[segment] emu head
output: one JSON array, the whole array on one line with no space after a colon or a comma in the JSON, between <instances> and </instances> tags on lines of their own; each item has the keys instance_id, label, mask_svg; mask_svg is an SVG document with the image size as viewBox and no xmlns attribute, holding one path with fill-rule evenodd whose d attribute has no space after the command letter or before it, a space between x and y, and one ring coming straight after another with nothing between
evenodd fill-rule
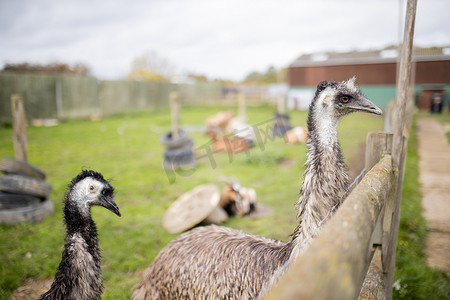
<instances>
[{"instance_id":1,"label":"emu head","mask_svg":"<svg viewBox=\"0 0 450 300\"><path fill-rule=\"evenodd\" d=\"M69 208L76 209L85 215L90 213L90 207L96 205L104 207L119 216L122 216L119 209L113 198L114 189L107 180L104 179L102 174L91 170L84 170L73 179L69 187L65 202L66 209Z\"/></svg>"},{"instance_id":2,"label":"emu head","mask_svg":"<svg viewBox=\"0 0 450 300\"><path fill-rule=\"evenodd\" d=\"M356 111L366 112L381 115L383 111L362 95L361 91L355 82L357 77L353 77L345 81L340 82L332 81L323 81L318 84L315 96L312 105L314 105L317 117L329 117L338 121L343 116Z\"/></svg>"}]
</instances>

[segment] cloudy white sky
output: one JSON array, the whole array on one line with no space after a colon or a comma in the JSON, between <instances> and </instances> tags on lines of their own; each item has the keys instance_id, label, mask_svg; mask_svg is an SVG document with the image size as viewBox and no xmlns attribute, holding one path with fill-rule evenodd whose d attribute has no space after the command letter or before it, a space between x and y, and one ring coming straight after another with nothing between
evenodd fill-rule
<instances>
[{"instance_id":1,"label":"cloudy white sky","mask_svg":"<svg viewBox=\"0 0 450 300\"><path fill-rule=\"evenodd\" d=\"M399 17L404 15L406 0L185 0L85 0L71 1L49 0L0 0L0 69L6 63L26 62L43 64L52 62L83 63L89 66L93 74L101 79L117 79L125 77L130 71L133 58L153 50L177 67L178 72L203 74L211 78L225 78L241 81L250 71L265 71L270 64L278 68L286 66L303 53L332 50L343 51L349 50L379 48L399 42ZM415 36L415 43L421 46L450 45L450 0L418 0Z\"/></svg>"}]
</instances>

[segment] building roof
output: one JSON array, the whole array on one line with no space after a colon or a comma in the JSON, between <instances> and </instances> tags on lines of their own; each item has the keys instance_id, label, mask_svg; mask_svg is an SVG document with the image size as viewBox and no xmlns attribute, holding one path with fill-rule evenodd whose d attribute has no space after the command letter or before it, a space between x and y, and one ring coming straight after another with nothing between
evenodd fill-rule
<instances>
[{"instance_id":1,"label":"building roof","mask_svg":"<svg viewBox=\"0 0 450 300\"><path fill-rule=\"evenodd\" d=\"M302 55L289 65L292 67L323 66L340 65L369 64L384 63L393 63L397 62L398 53L397 46L391 46L383 49L361 51L339 52L321 52ZM426 48L418 47L414 47L412 61L431 61L450 60L450 46L444 46L442 47L432 47Z\"/></svg>"}]
</instances>

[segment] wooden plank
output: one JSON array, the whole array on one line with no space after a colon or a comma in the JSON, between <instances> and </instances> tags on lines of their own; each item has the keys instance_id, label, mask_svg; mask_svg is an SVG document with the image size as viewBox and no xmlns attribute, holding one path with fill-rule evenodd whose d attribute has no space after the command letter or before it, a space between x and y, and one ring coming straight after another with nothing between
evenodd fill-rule
<instances>
[{"instance_id":1,"label":"wooden plank","mask_svg":"<svg viewBox=\"0 0 450 300\"><path fill-rule=\"evenodd\" d=\"M23 97L19 94L11 94L11 106L12 110L13 126L14 134L13 138L15 154L15 158L20 161L26 162L28 161L27 152L28 154L27 138L26 127L27 127L25 110Z\"/></svg>"},{"instance_id":2,"label":"wooden plank","mask_svg":"<svg viewBox=\"0 0 450 300\"><path fill-rule=\"evenodd\" d=\"M405 111L406 111L408 96L408 88L410 84L411 72L411 61L417 0L407 0L407 7L404 31L404 38L400 54L399 69L396 100L397 100L397 107L395 111L393 144L392 149L392 161L394 168L398 170L396 189L396 196L391 198L395 201L388 201L386 208L393 207L393 212L385 210L385 220L391 223L390 230L384 234L382 255L385 278L386 299L392 299L392 288L395 266L396 247L399 227L400 205L402 188L404 163L406 150L405 152L406 145L403 134L406 123L407 124Z\"/></svg>"},{"instance_id":3,"label":"wooden plank","mask_svg":"<svg viewBox=\"0 0 450 300\"><path fill-rule=\"evenodd\" d=\"M360 291L360 283L367 272L367 250L370 245L370 238L383 204L388 194L392 181L392 159L390 155L386 155L369 172L347 198L333 217L325 224L318 237L311 243L309 247L290 264L282 277L276 283L264 299L353 299L357 297Z\"/></svg>"}]
</instances>

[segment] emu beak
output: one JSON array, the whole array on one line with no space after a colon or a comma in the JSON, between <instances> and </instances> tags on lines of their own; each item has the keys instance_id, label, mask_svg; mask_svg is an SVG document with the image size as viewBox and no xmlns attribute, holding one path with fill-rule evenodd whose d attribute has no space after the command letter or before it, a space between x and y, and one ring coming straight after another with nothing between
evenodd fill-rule
<instances>
[{"instance_id":1,"label":"emu beak","mask_svg":"<svg viewBox=\"0 0 450 300\"><path fill-rule=\"evenodd\" d=\"M355 110L360 111L381 115L383 114L382 110L369 100L368 99L364 97L360 97L355 101L351 103L348 104L347 107Z\"/></svg>"},{"instance_id":2,"label":"emu beak","mask_svg":"<svg viewBox=\"0 0 450 300\"><path fill-rule=\"evenodd\" d=\"M114 213L120 217L121 215L119 208L115 202L112 196L108 195L100 197L99 205L104 207Z\"/></svg>"}]
</instances>

